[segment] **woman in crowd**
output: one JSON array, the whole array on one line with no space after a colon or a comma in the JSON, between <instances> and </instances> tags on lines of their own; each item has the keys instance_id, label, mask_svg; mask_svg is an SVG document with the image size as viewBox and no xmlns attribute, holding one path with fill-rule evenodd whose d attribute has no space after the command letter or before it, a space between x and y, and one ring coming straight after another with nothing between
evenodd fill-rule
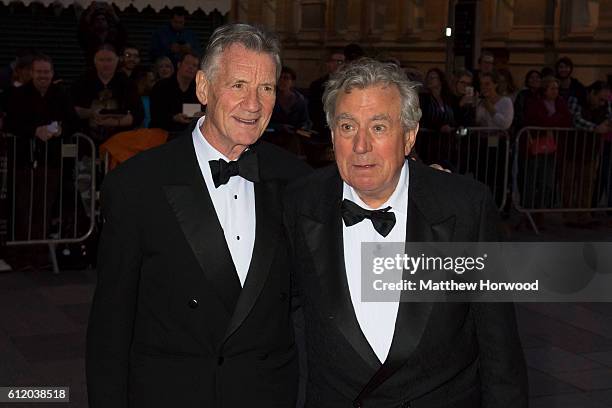
<instances>
[{"instance_id":1,"label":"woman in crowd","mask_svg":"<svg viewBox=\"0 0 612 408\"><path fill-rule=\"evenodd\" d=\"M451 99L451 105L455 120L457 126L469 127L474 125L476 100L478 100L478 95L473 86L473 75L470 71L464 70L456 73L454 87L454 93Z\"/></svg>"},{"instance_id":2,"label":"woman in crowd","mask_svg":"<svg viewBox=\"0 0 612 408\"><path fill-rule=\"evenodd\" d=\"M429 69L425 76L425 89L420 95L420 104L423 115L420 121L420 125L423 130L416 146L416 150L421 158L426 162L430 162L441 163L445 166L450 166L454 140L451 136L455 123L452 107L452 94L444 73L440 70L436 68Z\"/></svg>"},{"instance_id":3,"label":"woman in crowd","mask_svg":"<svg viewBox=\"0 0 612 408\"><path fill-rule=\"evenodd\" d=\"M174 73L174 67L169 57L163 56L158 58L155 62L153 71L155 76L155 82L156 82L162 79L170 78Z\"/></svg>"},{"instance_id":4,"label":"woman in crowd","mask_svg":"<svg viewBox=\"0 0 612 408\"><path fill-rule=\"evenodd\" d=\"M514 119L513 126L516 131L520 130L525 124L526 107L531 103L538 100L541 86L542 74L536 70L531 70L526 73L524 84L524 88L517 94L514 105Z\"/></svg>"},{"instance_id":5,"label":"woman in crowd","mask_svg":"<svg viewBox=\"0 0 612 408\"><path fill-rule=\"evenodd\" d=\"M481 74L481 98L476 109L476 122L477 126L502 129L507 130L511 126L514 114L513 104L511 99L506 96L498 95L497 88L499 82L498 75L494 72Z\"/></svg>"},{"instance_id":6,"label":"woman in crowd","mask_svg":"<svg viewBox=\"0 0 612 408\"><path fill-rule=\"evenodd\" d=\"M454 116L452 108L452 94L444 73L439 68L432 68L426 73L425 80L425 91L420 96L420 104L423 114L420 123L423 128L438 132L447 134L451 132L454 125Z\"/></svg>"}]
</instances>

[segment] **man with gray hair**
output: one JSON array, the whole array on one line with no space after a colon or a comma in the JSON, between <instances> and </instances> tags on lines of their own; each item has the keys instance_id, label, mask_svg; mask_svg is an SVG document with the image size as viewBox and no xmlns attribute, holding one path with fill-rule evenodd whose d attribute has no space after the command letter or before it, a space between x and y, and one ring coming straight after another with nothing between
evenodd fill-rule
<instances>
[{"instance_id":1,"label":"man with gray hair","mask_svg":"<svg viewBox=\"0 0 612 408\"><path fill-rule=\"evenodd\" d=\"M298 370L290 313L290 272L292 263L282 224L281 199L286 183L309 170L290 154L258 140L268 124L275 102L275 88L281 70L278 41L266 32L246 24L230 24L214 31L196 77L196 91L199 101L206 106L206 114L180 138L134 157L107 175L102 192L104 223L99 249L98 278L87 334L87 377L89 401L92 408L154 407L266 407L294 407L296 398Z\"/></svg>"},{"instance_id":2,"label":"man with gray hair","mask_svg":"<svg viewBox=\"0 0 612 408\"><path fill-rule=\"evenodd\" d=\"M443 242L498 241L497 212L486 186L461 176L435 170L406 158L413 148L421 115L416 89L398 66L361 58L330 77L324 96L324 105L335 151L336 165L320 169L291 185L285 193L285 220L294 258L298 260L294 273L305 319L308 368L306 407L374 407L378 408L419 407L527 407L527 385L524 360L517 332L513 306L509 304L447 303L404 302L398 295L387 302L362 302L361 243L424 242Z\"/></svg>"}]
</instances>

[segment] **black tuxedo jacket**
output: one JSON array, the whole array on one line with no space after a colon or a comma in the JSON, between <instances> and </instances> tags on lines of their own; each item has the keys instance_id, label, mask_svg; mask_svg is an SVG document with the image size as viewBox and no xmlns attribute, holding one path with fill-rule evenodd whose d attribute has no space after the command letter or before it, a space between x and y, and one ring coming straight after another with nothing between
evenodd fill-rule
<instances>
[{"instance_id":1,"label":"black tuxedo jacket","mask_svg":"<svg viewBox=\"0 0 612 408\"><path fill-rule=\"evenodd\" d=\"M286 196L286 221L297 265L296 278L304 315L308 364L307 407L454 407L527 407L527 382L523 355L517 333L513 304L421 303L400 302L393 340L387 360L382 365L361 331L354 312L347 283L344 262L341 208L342 182L336 167L332 166L318 171L289 187ZM414 242L447 241L498 241L497 212L485 186L460 176L434 170L409 160L409 202L406 240Z\"/></svg>"},{"instance_id":2,"label":"black tuxedo jacket","mask_svg":"<svg viewBox=\"0 0 612 408\"><path fill-rule=\"evenodd\" d=\"M308 167L274 146L259 142L253 146L259 157L261 182L255 183L256 238L248 276L242 289L227 245L197 161L190 131L162 147L147 151L126 162L108 175L103 188L103 212L105 220L99 247L98 283L92 307L87 336L87 378L90 407L95 408L150 407L291 407L295 404L298 370L290 312L290 262L288 244L282 224L281 196L287 181L307 172Z\"/></svg>"}]
</instances>

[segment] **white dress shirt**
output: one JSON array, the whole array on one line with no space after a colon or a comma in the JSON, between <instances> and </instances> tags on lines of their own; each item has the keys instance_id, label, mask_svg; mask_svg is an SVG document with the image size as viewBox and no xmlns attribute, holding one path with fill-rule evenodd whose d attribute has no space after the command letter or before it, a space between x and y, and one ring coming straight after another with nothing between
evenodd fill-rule
<instances>
[{"instance_id":1,"label":"white dress shirt","mask_svg":"<svg viewBox=\"0 0 612 408\"><path fill-rule=\"evenodd\" d=\"M215 188L213 181L209 161L222 159L228 162L231 161L216 149L205 139L200 130L205 117L201 117L198 121L192 136L198 163L224 234L240 283L244 286L252 256L254 246L256 221L255 214L255 196L253 183L239 176L231 177L228 183Z\"/></svg>"},{"instance_id":2,"label":"white dress shirt","mask_svg":"<svg viewBox=\"0 0 612 408\"><path fill-rule=\"evenodd\" d=\"M404 163L398 183L393 193L387 201L378 208L371 208L362 201L354 189L347 184L343 182L343 199L347 199L366 209L373 210L385 208L391 206L390 212L395 213L396 223L390 233L385 238L375 230L370 220L366 219L348 228L343 222L343 240L346 275L355 314L362 331L381 363L386 360L392 343L399 304L400 293L396 292L397 300L389 302L361 302L361 242L378 242L382 243L399 242L405 242L407 217L409 172L407 163ZM389 297L395 295L390 293Z\"/></svg>"}]
</instances>

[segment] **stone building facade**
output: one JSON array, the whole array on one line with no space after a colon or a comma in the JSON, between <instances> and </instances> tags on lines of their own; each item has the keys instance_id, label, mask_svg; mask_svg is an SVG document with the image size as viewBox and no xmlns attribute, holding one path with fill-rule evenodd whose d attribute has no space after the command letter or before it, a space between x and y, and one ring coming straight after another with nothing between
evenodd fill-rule
<instances>
[{"instance_id":1,"label":"stone building facade","mask_svg":"<svg viewBox=\"0 0 612 408\"><path fill-rule=\"evenodd\" d=\"M553 65L559 56L569 56L576 63L575 75L587 84L596 79L605 79L612 71L612 0L279 0L233 0L229 20L262 24L278 33L282 39L284 62L298 71L298 86L305 86L322 73L324 59L327 52L353 42L360 44L370 56L385 54L397 58L405 65L425 70L430 67L474 67L481 49L489 49L497 56L498 64L509 68L520 86L525 73L530 69ZM447 25L454 29L450 38L445 36ZM447 53L447 44L453 50Z\"/></svg>"}]
</instances>

